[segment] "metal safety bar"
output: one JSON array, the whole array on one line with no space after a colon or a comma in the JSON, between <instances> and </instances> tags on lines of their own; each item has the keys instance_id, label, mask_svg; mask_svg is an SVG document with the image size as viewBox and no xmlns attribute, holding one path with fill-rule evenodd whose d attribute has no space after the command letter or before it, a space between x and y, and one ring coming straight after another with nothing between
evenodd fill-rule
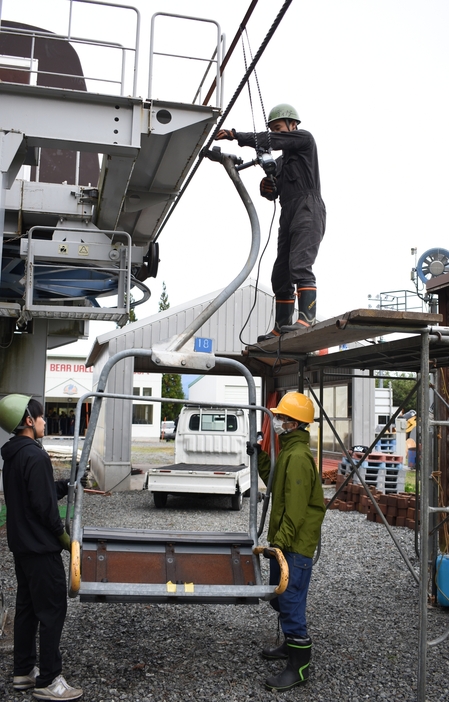
<instances>
[{"instance_id":1,"label":"metal safety bar","mask_svg":"<svg viewBox=\"0 0 449 702\"><path fill-rule=\"evenodd\" d=\"M74 490L79 483L86 469L92 446L94 433L100 412L102 401L104 397L136 401L140 397L133 395L110 394L104 391L110 371L121 360L131 357L152 357L152 350L140 349L129 349L118 353L109 359L103 368L98 383L97 392L88 392L79 399L76 407L74 437L70 485L68 500L70 507L74 500ZM250 442L255 445L257 438L256 411L262 411L272 418L272 413L266 408L256 404L256 393L254 380L249 370L242 364L232 359L224 359L216 358L216 365L224 367L230 366L242 374L248 382L249 405L227 403L221 406L238 409L249 409ZM78 468L77 461L82 404L90 397L94 397L90 418L82 450ZM250 498L250 534L256 545L258 535L257 524L257 488ZM75 503L75 509L72 528L73 538L78 540L81 533L80 521L82 505L82 492L76 492L78 508ZM267 495L271 486L275 460L275 451L274 432L270 422L271 464L271 472L267 487ZM257 455L252 455L250 459L251 473L251 486L258 484ZM190 404L184 400L170 398L170 402L181 404ZM200 405L207 407L217 407L217 403L204 402ZM152 397L151 401L166 402L169 398L157 398ZM262 517L261 528L262 530L266 512L265 508ZM70 530L70 520L66 516L67 526ZM67 515L72 511L68 508Z\"/></svg>"},{"instance_id":2,"label":"metal safety bar","mask_svg":"<svg viewBox=\"0 0 449 702\"><path fill-rule=\"evenodd\" d=\"M64 35L28 29L13 29L0 24L0 34L7 34L15 36L31 36L31 51L29 59L29 74L34 75L60 76L67 78L73 78L105 83L120 86L120 95L125 95L130 92L126 90L125 68L127 51L134 54L134 61L132 91L132 95L136 97L137 89L139 44L140 44L140 14L137 8L127 5L105 2L98 0L67 0L70 4L67 31ZM120 72L120 77L116 79L75 74L61 73L42 70L35 66L35 51L36 39L44 39L48 41L61 41L79 45L84 45L107 49L116 49L122 53ZM80 3L108 7L108 8L129 10L136 13L136 28L134 45L129 46L97 39L90 39L72 36L72 20L74 3ZM24 73L24 67L10 66L10 70ZM96 65L102 64L101 60Z\"/></svg>"},{"instance_id":3,"label":"metal safety bar","mask_svg":"<svg viewBox=\"0 0 449 702\"><path fill-rule=\"evenodd\" d=\"M79 546L82 542L82 508L84 491L81 486L81 479L86 469L101 408L103 398L123 399L134 401L138 400L138 396L109 393L104 392L111 369L121 360L135 356L152 358L152 350L132 349L120 352L111 357L102 369L98 383L98 391L94 393L87 393L79 399L76 408L73 449L66 521L66 526L74 545L71 573L77 572L76 580L80 582L79 573ZM249 370L238 361L218 358L216 364L225 368L230 366L241 373L248 382L249 405L226 403L227 408L249 409L250 443L255 444L257 437L256 412L261 411L271 415L267 408L256 405L256 392L254 380ZM255 548L258 544L257 513L258 490L257 452L250 457L251 486L250 490L249 535ZM94 397L90 418L79 463L77 461L82 406L88 397ZM271 485L275 462L274 433L271 425L271 469L269 485ZM260 563L257 556L253 555L257 587L261 585ZM71 596L77 596L77 588L71 583L70 590ZM185 400L177 400L170 397L170 401L186 404ZM266 513L266 509L262 513L261 527L262 529ZM167 401L167 398L156 398L152 397L152 401ZM218 403L202 403L203 405L216 407ZM70 517L72 504L74 505L73 518ZM274 587L269 592L274 596ZM232 594L232 590L227 590L228 594ZM262 597L267 597L265 591Z\"/></svg>"}]
</instances>

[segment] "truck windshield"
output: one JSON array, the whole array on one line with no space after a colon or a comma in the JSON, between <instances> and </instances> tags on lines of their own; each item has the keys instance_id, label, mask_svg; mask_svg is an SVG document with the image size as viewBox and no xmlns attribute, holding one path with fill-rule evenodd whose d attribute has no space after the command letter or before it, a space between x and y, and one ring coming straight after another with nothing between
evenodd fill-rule
<instances>
[{"instance_id":1,"label":"truck windshield","mask_svg":"<svg viewBox=\"0 0 449 702\"><path fill-rule=\"evenodd\" d=\"M234 415L219 413L210 413L208 414L195 414L190 417L189 425L189 429L193 431L199 431L201 426L201 431L225 431L232 432L237 430L237 417Z\"/></svg>"}]
</instances>

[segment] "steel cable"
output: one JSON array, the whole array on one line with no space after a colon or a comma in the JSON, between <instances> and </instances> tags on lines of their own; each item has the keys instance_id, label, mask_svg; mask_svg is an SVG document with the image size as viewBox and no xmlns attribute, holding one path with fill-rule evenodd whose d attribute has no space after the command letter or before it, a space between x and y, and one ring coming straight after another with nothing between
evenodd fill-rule
<instances>
[{"instance_id":1,"label":"steel cable","mask_svg":"<svg viewBox=\"0 0 449 702\"><path fill-rule=\"evenodd\" d=\"M286 0L274 21L245 74L230 101L209 140L198 156L197 161L169 211L154 240L156 241L165 227L177 205L198 169L204 157L204 151L208 150L213 142L215 136L226 119L254 69L279 25L293 0Z\"/></svg>"}]
</instances>

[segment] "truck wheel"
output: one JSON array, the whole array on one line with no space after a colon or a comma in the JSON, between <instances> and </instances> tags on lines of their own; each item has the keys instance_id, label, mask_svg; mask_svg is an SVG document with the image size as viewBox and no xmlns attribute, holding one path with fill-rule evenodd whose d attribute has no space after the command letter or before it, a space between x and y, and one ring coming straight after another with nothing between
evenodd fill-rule
<instances>
[{"instance_id":1,"label":"truck wheel","mask_svg":"<svg viewBox=\"0 0 449 702\"><path fill-rule=\"evenodd\" d=\"M155 507L159 509L165 507L167 502L167 493L163 492L153 492L153 498Z\"/></svg>"},{"instance_id":2,"label":"truck wheel","mask_svg":"<svg viewBox=\"0 0 449 702\"><path fill-rule=\"evenodd\" d=\"M240 491L231 496L231 509L235 511L239 511L242 509L243 503L243 496L241 492Z\"/></svg>"}]
</instances>

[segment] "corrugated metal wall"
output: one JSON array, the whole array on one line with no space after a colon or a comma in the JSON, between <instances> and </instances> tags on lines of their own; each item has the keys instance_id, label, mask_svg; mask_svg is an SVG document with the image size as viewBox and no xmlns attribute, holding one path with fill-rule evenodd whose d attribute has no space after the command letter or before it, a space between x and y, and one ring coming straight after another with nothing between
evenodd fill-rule
<instances>
[{"instance_id":1,"label":"corrugated metal wall","mask_svg":"<svg viewBox=\"0 0 449 702\"><path fill-rule=\"evenodd\" d=\"M257 292L257 303L242 336L243 344L239 338L240 332L247 319L254 302L256 291L254 281L249 281L245 286L237 290L229 299L198 331L195 335L214 339L214 353L240 356L243 348L250 343L254 343L258 336L270 330L273 325L273 295L265 288L260 288ZM183 332L190 323L202 313L221 291L217 291L182 306L174 307L128 325L123 328L99 337L96 346L109 343L114 339L126 348L139 348L150 349L156 344Z\"/></svg>"}]
</instances>

